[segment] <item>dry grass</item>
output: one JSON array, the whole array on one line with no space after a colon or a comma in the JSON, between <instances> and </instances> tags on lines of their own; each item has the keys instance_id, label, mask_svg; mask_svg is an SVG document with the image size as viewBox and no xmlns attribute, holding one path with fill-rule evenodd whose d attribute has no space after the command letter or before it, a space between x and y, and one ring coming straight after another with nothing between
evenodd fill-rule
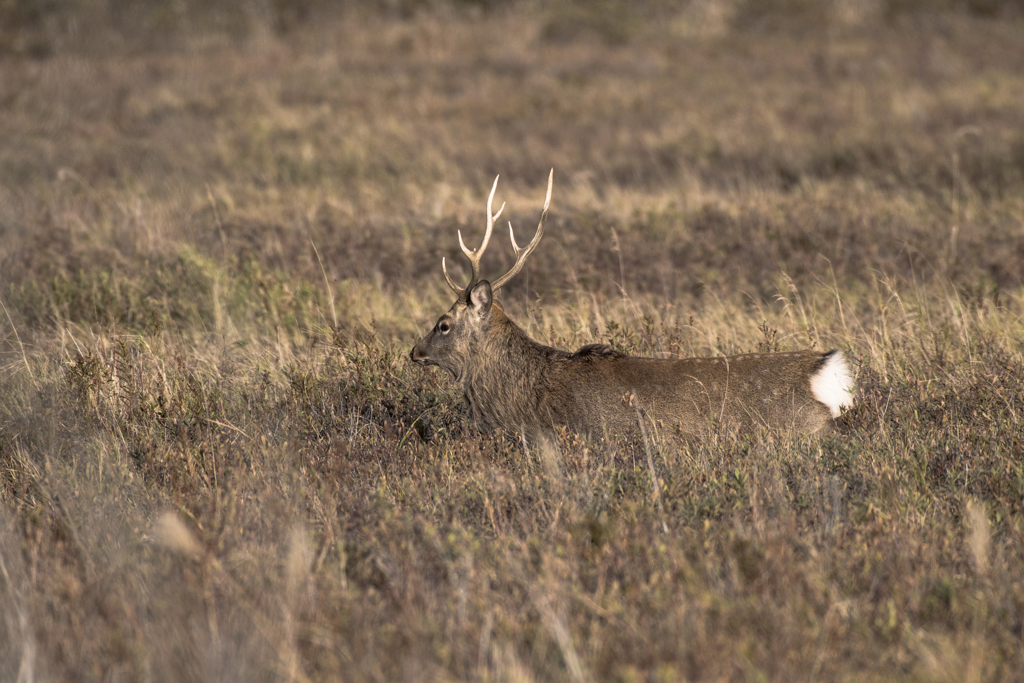
<instances>
[{"instance_id":1,"label":"dry grass","mask_svg":"<svg viewBox=\"0 0 1024 683\"><path fill-rule=\"evenodd\" d=\"M123 4L119 12L22 16L0 40L0 658L14 680L850 680L1012 680L1024 666L1024 62L1021 18L1011 4L977 2L932 14L903 3L721 2L649 3L635 13L621 3L366 3L344 14L315 3L199 7ZM728 435L685 448L564 440L559 453L525 453L518 443L474 431L448 378L410 366L407 349L452 302L439 270L441 256L461 265L455 231L477 237L492 175L516 225L532 229L550 166L556 186L546 241L504 295L506 309L538 339L568 348L600 340L633 353L685 355L841 347L857 362L859 398L833 437L793 442L774 434ZM483 270L507 267L511 250L499 241Z\"/></svg>"}]
</instances>

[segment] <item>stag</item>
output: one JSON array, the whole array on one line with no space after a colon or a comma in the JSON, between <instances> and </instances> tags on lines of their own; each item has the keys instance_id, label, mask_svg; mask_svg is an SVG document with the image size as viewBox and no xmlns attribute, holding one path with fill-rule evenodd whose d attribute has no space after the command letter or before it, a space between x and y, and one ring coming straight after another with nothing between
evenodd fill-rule
<instances>
[{"instance_id":1,"label":"stag","mask_svg":"<svg viewBox=\"0 0 1024 683\"><path fill-rule=\"evenodd\" d=\"M485 428L507 430L529 439L550 437L563 427L589 437L633 431L645 420L662 427L662 433L688 437L699 436L712 426L742 429L764 428L784 430L797 434L813 434L829 429L842 410L852 405L853 378L843 355L838 350L745 354L724 357L665 359L629 356L605 345L591 344L571 353L537 343L509 318L494 294L520 271L541 240L552 193L553 169L534 239L521 249L509 224L510 236L516 259L513 268L493 282L480 279L480 261L504 206L491 213L497 177L487 200L487 224L481 245L476 250L467 248L459 231L459 242L473 269L468 285L460 288L449 275L443 258L442 271L457 300L410 352L411 361L422 366L439 366L461 387L475 422Z\"/></svg>"}]
</instances>

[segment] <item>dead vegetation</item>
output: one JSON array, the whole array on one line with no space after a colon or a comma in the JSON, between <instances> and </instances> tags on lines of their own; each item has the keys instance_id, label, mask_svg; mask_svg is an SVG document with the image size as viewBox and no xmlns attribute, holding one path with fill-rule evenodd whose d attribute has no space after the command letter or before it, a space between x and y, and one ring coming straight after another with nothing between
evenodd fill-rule
<instances>
[{"instance_id":1,"label":"dead vegetation","mask_svg":"<svg viewBox=\"0 0 1024 683\"><path fill-rule=\"evenodd\" d=\"M253 680L1009 680L1022 663L1024 500L1024 59L1021 17L1012 3L947 3L941 11L901 2L800 3L695 2L647 4L630 14L621 3L367 2L343 13L321 4L146 5L123 2L76 19L75 7L4 9L0 46L0 658L19 679L202 680L228 676ZM857 363L859 404L820 442L725 434L697 447L564 441L560 453L537 453L473 431L449 379L410 366L408 349L450 302L439 262L460 263L453 234L480 235L484 197L496 172L517 227L533 224L537 181L553 166L563 179L542 248L503 293L504 307L538 340L568 349L599 341L638 355L687 355L840 347ZM485 277L513 262L505 244L482 262Z\"/></svg>"}]
</instances>

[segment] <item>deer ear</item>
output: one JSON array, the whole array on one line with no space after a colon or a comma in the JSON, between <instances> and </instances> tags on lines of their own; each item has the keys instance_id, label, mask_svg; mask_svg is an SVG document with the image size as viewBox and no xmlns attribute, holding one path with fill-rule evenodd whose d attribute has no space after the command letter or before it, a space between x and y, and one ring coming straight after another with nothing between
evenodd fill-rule
<instances>
[{"instance_id":1,"label":"deer ear","mask_svg":"<svg viewBox=\"0 0 1024 683\"><path fill-rule=\"evenodd\" d=\"M476 316L481 317L489 313L492 305L493 295L491 286L488 281L484 280L478 283L469 291L467 299L468 306Z\"/></svg>"}]
</instances>

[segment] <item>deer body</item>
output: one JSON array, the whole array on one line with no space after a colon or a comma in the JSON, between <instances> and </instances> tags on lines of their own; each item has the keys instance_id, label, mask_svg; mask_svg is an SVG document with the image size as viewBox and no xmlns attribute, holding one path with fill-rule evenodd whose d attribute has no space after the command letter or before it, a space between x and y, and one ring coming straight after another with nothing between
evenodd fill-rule
<instances>
[{"instance_id":1,"label":"deer body","mask_svg":"<svg viewBox=\"0 0 1024 683\"><path fill-rule=\"evenodd\" d=\"M669 431L684 435L697 435L714 423L738 428L772 427L810 434L828 427L843 406L849 405L850 374L839 352L804 351L773 354L752 354L715 358L659 359L628 356L603 345L588 345L572 353L539 344L507 317L498 303L492 302L480 320L475 320L472 305L457 303L411 352L414 362L441 366L460 384L474 420L485 427L529 434L551 434L560 426L588 436L635 431L640 415ZM466 333L466 327L475 327L454 350L439 340L439 336ZM472 291L479 296L491 288L485 280Z\"/></svg>"},{"instance_id":2,"label":"deer body","mask_svg":"<svg viewBox=\"0 0 1024 683\"><path fill-rule=\"evenodd\" d=\"M551 191L551 177L537 235L522 251L511 237L518 261L511 271L493 284L479 279L478 264L498 214L490 214L494 188L488 201L488 227L481 247L473 252L462 245L473 266L473 278L465 289L458 287L444 274L460 298L412 350L410 357L416 364L441 366L460 384L475 421L485 427L508 430L533 437L550 435L561 426L592 437L636 430L640 420L647 420L670 433L686 436L698 435L712 424L743 428L759 426L809 434L826 429L843 408L851 406L852 376L840 352L803 351L773 354L748 354L716 358L660 359L628 356L603 345L588 345L573 353L538 344L513 322L494 299L492 293L518 271L541 237Z\"/></svg>"}]
</instances>

